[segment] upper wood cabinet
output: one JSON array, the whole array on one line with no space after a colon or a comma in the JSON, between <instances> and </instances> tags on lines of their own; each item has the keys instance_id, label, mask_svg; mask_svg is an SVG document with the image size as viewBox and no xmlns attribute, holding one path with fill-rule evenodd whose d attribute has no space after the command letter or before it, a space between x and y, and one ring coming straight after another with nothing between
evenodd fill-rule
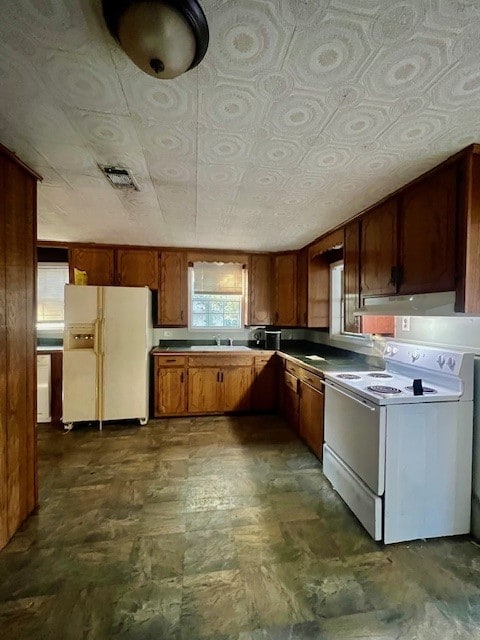
<instances>
[{"instance_id":1,"label":"upper wood cabinet","mask_svg":"<svg viewBox=\"0 0 480 640\"><path fill-rule=\"evenodd\" d=\"M344 242L344 234L342 229L339 229L322 238L317 242L309 247L308 254L308 264L307 327L323 328L329 326L330 312L330 264L342 257L340 252Z\"/></svg>"},{"instance_id":2,"label":"upper wood cabinet","mask_svg":"<svg viewBox=\"0 0 480 640\"><path fill-rule=\"evenodd\" d=\"M401 195L401 211L399 227L399 256L398 293L403 294L449 291L455 290L455 264L457 185L457 164L451 164L407 188Z\"/></svg>"},{"instance_id":3,"label":"upper wood cabinet","mask_svg":"<svg viewBox=\"0 0 480 640\"><path fill-rule=\"evenodd\" d=\"M267 325L272 324L273 318L272 308L273 304L272 285L273 268L272 259L270 255L255 254L250 256L248 271L248 319L249 325Z\"/></svg>"},{"instance_id":4,"label":"upper wood cabinet","mask_svg":"<svg viewBox=\"0 0 480 640\"><path fill-rule=\"evenodd\" d=\"M273 321L275 325L282 326L297 326L297 253L286 253L284 254L277 254L274 259L275 289L275 312Z\"/></svg>"},{"instance_id":5,"label":"upper wood cabinet","mask_svg":"<svg viewBox=\"0 0 480 640\"><path fill-rule=\"evenodd\" d=\"M297 314L298 326L303 327L308 327L308 249L306 248L298 252L297 261L297 271L298 275L297 290Z\"/></svg>"},{"instance_id":6,"label":"upper wood cabinet","mask_svg":"<svg viewBox=\"0 0 480 640\"><path fill-rule=\"evenodd\" d=\"M116 249L108 247L78 247L70 249L69 254L70 283L74 283L74 268L87 272L87 285L106 286L118 285L125 286L147 286L152 289L158 289L158 254L156 250L130 248L126 249Z\"/></svg>"},{"instance_id":7,"label":"upper wood cabinet","mask_svg":"<svg viewBox=\"0 0 480 640\"><path fill-rule=\"evenodd\" d=\"M457 164L453 163L417 181L397 195L368 211L361 219L360 263L361 267L361 296L428 293L455 290L455 266L457 195Z\"/></svg>"},{"instance_id":8,"label":"upper wood cabinet","mask_svg":"<svg viewBox=\"0 0 480 640\"><path fill-rule=\"evenodd\" d=\"M94 248L84 247L80 248L74 248L69 250L69 261L70 283L74 284L74 269L76 268L87 273L87 279L88 285L109 286L115 284L115 266L114 249L105 247Z\"/></svg>"},{"instance_id":9,"label":"upper wood cabinet","mask_svg":"<svg viewBox=\"0 0 480 640\"><path fill-rule=\"evenodd\" d=\"M480 314L480 253L478 248L480 244L480 145L472 145L462 159L459 172L459 220L457 238L458 242L457 257L457 281L455 311L476 314Z\"/></svg>"},{"instance_id":10,"label":"upper wood cabinet","mask_svg":"<svg viewBox=\"0 0 480 640\"><path fill-rule=\"evenodd\" d=\"M116 284L123 286L147 286L151 289L158 289L159 280L158 259L158 252L154 250L140 249L121 249L116 251Z\"/></svg>"},{"instance_id":11,"label":"upper wood cabinet","mask_svg":"<svg viewBox=\"0 0 480 640\"><path fill-rule=\"evenodd\" d=\"M160 257L160 288L158 294L158 325L162 326L179 327L188 326L188 269L186 253L181 251L162 251Z\"/></svg>"},{"instance_id":12,"label":"upper wood cabinet","mask_svg":"<svg viewBox=\"0 0 480 640\"><path fill-rule=\"evenodd\" d=\"M397 252L397 220L398 198L391 198L368 212L361 220L361 290L362 296L371 295L392 295L396 293L396 277L398 265Z\"/></svg>"},{"instance_id":13,"label":"upper wood cabinet","mask_svg":"<svg viewBox=\"0 0 480 640\"><path fill-rule=\"evenodd\" d=\"M359 322L357 317L353 315L353 311L359 306L360 300L360 284L359 261L360 231L360 224L357 220L345 225L344 234L344 330L350 332L358 332Z\"/></svg>"}]
</instances>

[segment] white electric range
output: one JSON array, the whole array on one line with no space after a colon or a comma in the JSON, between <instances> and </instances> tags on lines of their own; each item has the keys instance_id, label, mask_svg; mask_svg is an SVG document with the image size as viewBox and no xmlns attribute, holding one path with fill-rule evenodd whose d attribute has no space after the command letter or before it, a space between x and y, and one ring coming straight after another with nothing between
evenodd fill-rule
<instances>
[{"instance_id":1,"label":"white electric range","mask_svg":"<svg viewBox=\"0 0 480 640\"><path fill-rule=\"evenodd\" d=\"M417 539L469 533L470 527L473 416L473 354L456 351L389 341L384 350L385 370L379 371L325 372L325 421L324 474L373 538L388 543Z\"/></svg>"}]
</instances>

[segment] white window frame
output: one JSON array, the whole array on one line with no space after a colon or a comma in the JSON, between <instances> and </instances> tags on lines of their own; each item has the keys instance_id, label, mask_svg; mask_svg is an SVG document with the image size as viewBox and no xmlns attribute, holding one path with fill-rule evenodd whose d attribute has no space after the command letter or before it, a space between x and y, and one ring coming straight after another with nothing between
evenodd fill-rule
<instances>
[{"instance_id":1,"label":"white window frame","mask_svg":"<svg viewBox=\"0 0 480 640\"><path fill-rule=\"evenodd\" d=\"M368 345L371 341L371 336L367 334L348 332L344 330L344 308L343 293L344 289L343 274L344 265L343 261L338 261L330 265L330 310L329 335L331 339L352 343Z\"/></svg>"},{"instance_id":2,"label":"white window frame","mask_svg":"<svg viewBox=\"0 0 480 640\"><path fill-rule=\"evenodd\" d=\"M188 329L191 331L209 333L213 331L216 333L228 334L234 332L243 331L245 327L246 299L246 271L244 268L243 287L243 294L241 295L240 316L240 327L192 326L193 304L194 280L194 267L189 265L188 272ZM220 294L224 296L229 294Z\"/></svg>"}]
</instances>

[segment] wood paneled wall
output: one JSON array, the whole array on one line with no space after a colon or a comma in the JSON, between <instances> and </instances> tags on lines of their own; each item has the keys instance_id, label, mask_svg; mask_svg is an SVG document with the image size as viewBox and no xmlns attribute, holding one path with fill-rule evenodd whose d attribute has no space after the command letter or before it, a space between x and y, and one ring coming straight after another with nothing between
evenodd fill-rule
<instances>
[{"instance_id":1,"label":"wood paneled wall","mask_svg":"<svg viewBox=\"0 0 480 640\"><path fill-rule=\"evenodd\" d=\"M36 185L38 177L20 162L7 150L0 145L0 549L4 547L21 524L37 506L36 436L36 362L35 339L36 297Z\"/></svg>"}]
</instances>

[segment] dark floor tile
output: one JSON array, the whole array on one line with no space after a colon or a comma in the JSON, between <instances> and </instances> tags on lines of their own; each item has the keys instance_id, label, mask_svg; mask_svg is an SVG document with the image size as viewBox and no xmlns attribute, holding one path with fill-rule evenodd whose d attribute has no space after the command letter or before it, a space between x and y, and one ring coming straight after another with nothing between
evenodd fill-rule
<instances>
[{"instance_id":1,"label":"dark floor tile","mask_svg":"<svg viewBox=\"0 0 480 640\"><path fill-rule=\"evenodd\" d=\"M170 578L162 580L149 580L145 582L133 583L128 591L116 602L112 639L119 640L175 640L179 637L180 619L182 599L182 578Z\"/></svg>"},{"instance_id":2,"label":"dark floor tile","mask_svg":"<svg viewBox=\"0 0 480 640\"><path fill-rule=\"evenodd\" d=\"M150 535L140 537L135 541L132 552L132 557L133 569L137 579L146 580L159 580L165 578L183 576L183 563L186 546L185 534L181 533L175 533L173 534Z\"/></svg>"},{"instance_id":3,"label":"dark floor tile","mask_svg":"<svg viewBox=\"0 0 480 640\"><path fill-rule=\"evenodd\" d=\"M255 628L255 624L248 606L243 578L239 570L230 570L211 573L185 576L184 581L180 632L181 640L212 638L220 640L228 640L232 638L237 638L240 632Z\"/></svg>"},{"instance_id":4,"label":"dark floor tile","mask_svg":"<svg viewBox=\"0 0 480 640\"><path fill-rule=\"evenodd\" d=\"M358 640L480 640L480 566L477 547L465 537L386 546L374 543L323 476L320 463L280 418L270 416L214 417L153 420L141 429L135 424L107 424L101 434L95 425L82 425L67 435L43 425L39 429L40 507L0 554L0 636L14 640L149 640Z\"/></svg>"},{"instance_id":5,"label":"dark floor tile","mask_svg":"<svg viewBox=\"0 0 480 640\"><path fill-rule=\"evenodd\" d=\"M198 530L194 532L187 533L185 537L186 541L186 549L184 559L184 574L186 575L212 572L216 571L238 569L238 561L236 545L232 530L228 528L222 529Z\"/></svg>"}]
</instances>

